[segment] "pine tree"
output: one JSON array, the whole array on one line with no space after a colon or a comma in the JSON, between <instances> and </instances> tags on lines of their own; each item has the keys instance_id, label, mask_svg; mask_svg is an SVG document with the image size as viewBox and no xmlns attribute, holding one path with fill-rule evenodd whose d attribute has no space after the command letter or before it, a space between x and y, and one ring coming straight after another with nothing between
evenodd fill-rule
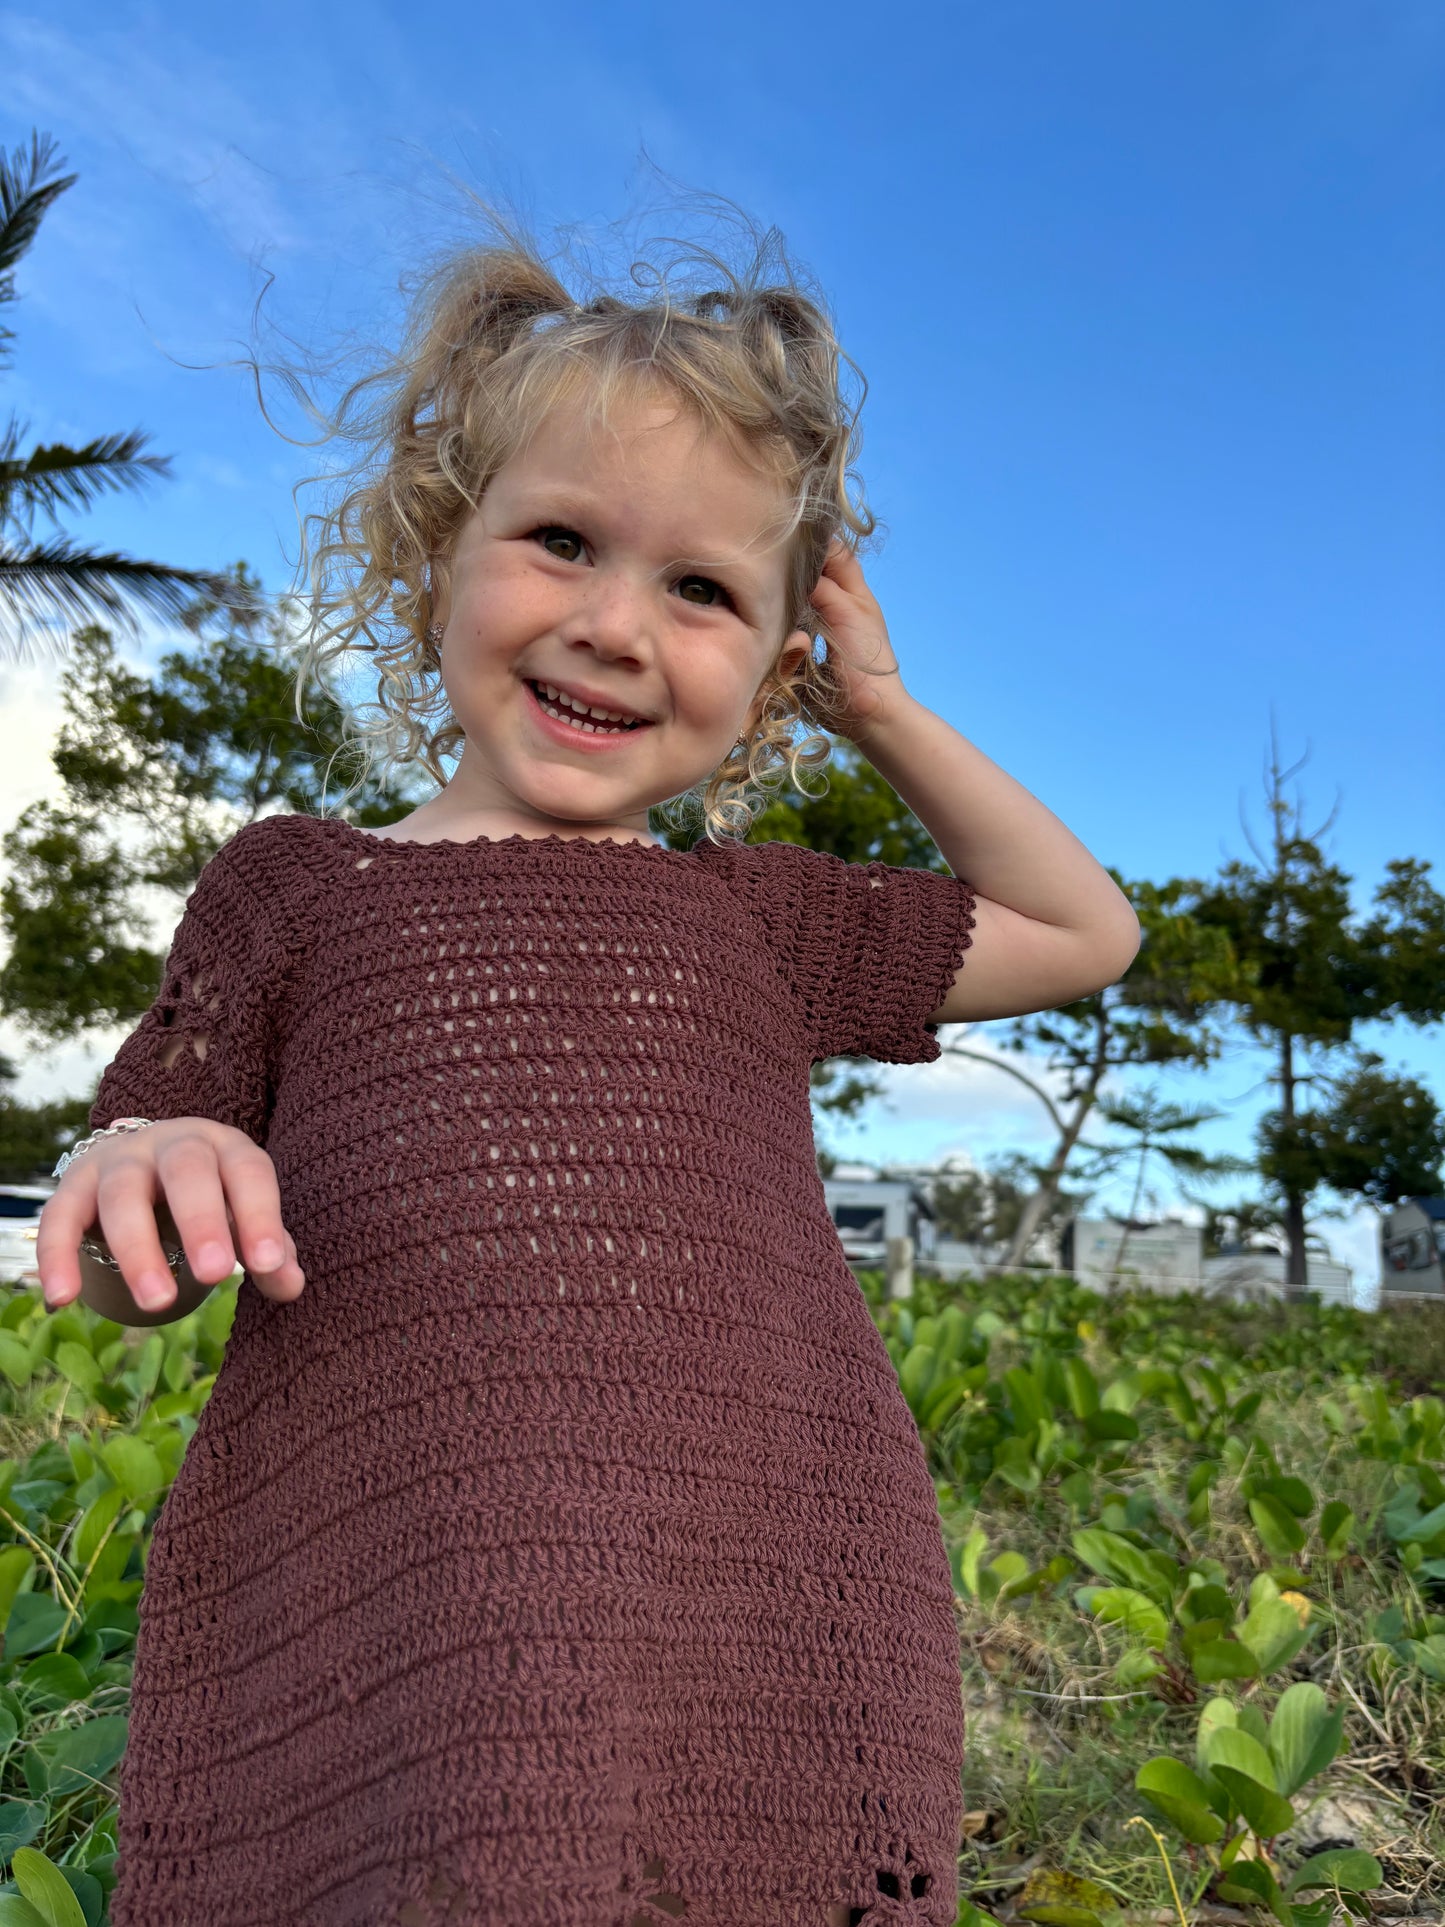
<instances>
[{"instance_id":1,"label":"pine tree","mask_svg":"<svg viewBox=\"0 0 1445 1927\"><path fill-rule=\"evenodd\" d=\"M1302 805L1286 801L1285 786L1307 759L1282 770L1273 726L1264 788L1273 832L1265 850L1249 839L1256 861L1230 860L1214 880L1190 882L1190 907L1195 919L1226 936L1241 968L1226 1000L1251 1038L1269 1053L1275 1102L1257 1126L1260 1173L1280 1199L1288 1249L1287 1291L1298 1296L1306 1287L1306 1212L1313 1193L1324 1184L1380 1202L1393 1202L1403 1189L1438 1189L1440 1124L1433 1098L1414 1080L1383 1072L1379 1056L1359 1053L1354 1032L1363 1022L1404 1020L1418 1028L1445 1015L1445 900L1429 881L1430 864L1416 859L1393 859L1375 895L1375 913L1360 922L1351 908L1351 877L1323 856L1319 840L1333 825L1334 813L1312 834L1302 828Z\"/></svg>"}]
</instances>

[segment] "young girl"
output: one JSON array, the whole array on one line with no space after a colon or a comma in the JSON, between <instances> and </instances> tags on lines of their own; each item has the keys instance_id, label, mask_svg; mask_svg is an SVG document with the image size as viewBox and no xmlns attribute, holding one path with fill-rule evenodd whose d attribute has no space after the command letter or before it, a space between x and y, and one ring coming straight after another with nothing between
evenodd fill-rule
<instances>
[{"instance_id":1,"label":"young girl","mask_svg":"<svg viewBox=\"0 0 1445 1927\"><path fill-rule=\"evenodd\" d=\"M206 866L184 910L157 1000L104 1074L87 1139L43 1213L37 1256L48 1303L86 1302L132 1325L179 1318L241 1260L246 1268L226 1357L152 1537L124 1765L114 1927L663 1927L954 1923L963 1731L950 1573L921 1441L826 1209L810 1122L809 1065L840 1054L919 1064L940 1055L934 1025L1048 1009L1116 981L1137 950L1138 926L1123 893L1054 815L908 691L854 550L872 525L853 484L855 429L825 313L785 280L582 306L524 246L494 246L452 262L421 306L395 370L377 457L336 505L319 552L316 653L365 647L379 666L379 741L429 767L439 792L379 834L337 818L282 814L250 823ZM816 755L820 718L852 738L929 828L954 875L737 840L761 784ZM705 832L689 849L653 837L649 809L700 792Z\"/></svg>"}]
</instances>

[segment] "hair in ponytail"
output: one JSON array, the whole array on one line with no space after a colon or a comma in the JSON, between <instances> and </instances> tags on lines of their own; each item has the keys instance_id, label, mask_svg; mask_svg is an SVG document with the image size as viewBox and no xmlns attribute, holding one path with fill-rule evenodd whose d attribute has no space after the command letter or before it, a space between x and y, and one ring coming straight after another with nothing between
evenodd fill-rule
<instances>
[{"instance_id":1,"label":"hair in ponytail","mask_svg":"<svg viewBox=\"0 0 1445 1927\"><path fill-rule=\"evenodd\" d=\"M445 558L490 481L552 405L581 396L600 411L648 386L661 387L779 481L788 504L786 634L801 628L816 647L786 675L776 663L765 680L759 722L719 768L662 813L696 821L713 837L744 834L773 789L828 761L827 731L842 721L841 690L809 598L835 536L854 549L876 526L856 480L857 414L867 384L842 354L823 302L800 288L777 235L749 229L753 257L739 273L707 249L683 247L659 263L646 254L631 265L635 301L594 285L581 300L528 241L492 216L496 241L446 257L421 283L398 352L347 388L322 438L351 444L356 459L328 475L330 503L302 521L302 560L310 618L298 689L335 659L364 653L377 671L377 703L351 726L364 764L421 762L440 784L448 777L441 760L463 742L440 681L439 649L429 638L435 557ZM841 388L844 368L857 377L858 401L850 405Z\"/></svg>"}]
</instances>

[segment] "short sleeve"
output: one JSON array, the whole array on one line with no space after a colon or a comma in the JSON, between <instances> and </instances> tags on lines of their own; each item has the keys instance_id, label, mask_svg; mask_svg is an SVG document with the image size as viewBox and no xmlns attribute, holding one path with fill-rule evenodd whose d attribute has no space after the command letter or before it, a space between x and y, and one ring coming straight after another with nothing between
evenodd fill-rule
<instances>
[{"instance_id":1,"label":"short sleeve","mask_svg":"<svg viewBox=\"0 0 1445 1927\"><path fill-rule=\"evenodd\" d=\"M877 862L853 864L830 853L781 842L737 846L732 854L734 874L802 1009L813 1061L835 1056L857 1056L898 1063L934 1062L941 1049L928 1019L942 1003L973 942L976 900L970 885L949 873Z\"/></svg>"},{"instance_id":2,"label":"short sleeve","mask_svg":"<svg viewBox=\"0 0 1445 1927\"><path fill-rule=\"evenodd\" d=\"M156 1121L181 1116L202 1116L236 1128L263 1143L271 1111L270 1013L279 963L267 888L267 854L275 855L264 820L245 827L206 863L186 902L168 952L158 996L104 1072L89 1118L93 1130L129 1114Z\"/></svg>"}]
</instances>

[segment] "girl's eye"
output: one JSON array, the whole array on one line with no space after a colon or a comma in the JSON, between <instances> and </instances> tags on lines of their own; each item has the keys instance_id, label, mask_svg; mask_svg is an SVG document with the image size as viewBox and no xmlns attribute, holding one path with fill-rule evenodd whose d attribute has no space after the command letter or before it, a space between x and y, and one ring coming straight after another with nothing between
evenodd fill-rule
<instances>
[{"instance_id":1,"label":"girl's eye","mask_svg":"<svg viewBox=\"0 0 1445 1927\"><path fill-rule=\"evenodd\" d=\"M731 606L731 598L722 586L709 578L693 575L680 580L677 586L679 595L696 606L707 607L720 607Z\"/></svg>"},{"instance_id":2,"label":"girl's eye","mask_svg":"<svg viewBox=\"0 0 1445 1927\"><path fill-rule=\"evenodd\" d=\"M537 538L549 552L564 560L579 560L584 552L584 545L581 538L575 532L559 527L549 527L537 531Z\"/></svg>"},{"instance_id":3,"label":"girl's eye","mask_svg":"<svg viewBox=\"0 0 1445 1927\"><path fill-rule=\"evenodd\" d=\"M733 607L733 600L728 591L713 579L697 575L691 575L681 579L676 586L679 595L695 607ZM585 558L586 550L584 539L574 531L560 526L544 526L534 531L534 537L551 554L564 561L578 561Z\"/></svg>"}]
</instances>

